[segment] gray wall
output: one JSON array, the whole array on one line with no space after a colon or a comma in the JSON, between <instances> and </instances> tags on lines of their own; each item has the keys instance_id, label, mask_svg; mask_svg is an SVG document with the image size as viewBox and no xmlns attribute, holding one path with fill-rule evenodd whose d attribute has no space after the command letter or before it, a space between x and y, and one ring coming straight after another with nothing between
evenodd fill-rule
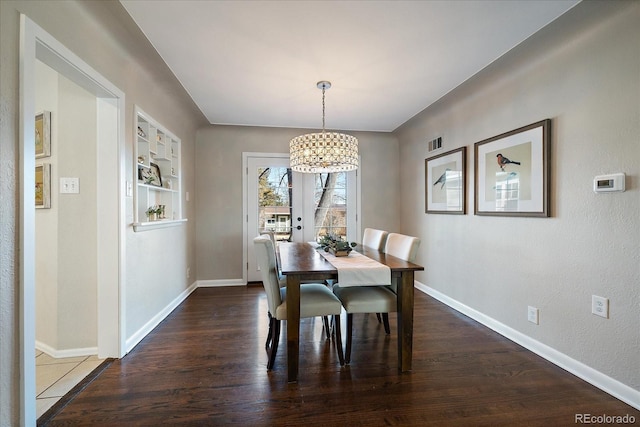
<instances>
[{"instance_id":1,"label":"gray wall","mask_svg":"<svg viewBox=\"0 0 640 427\"><path fill-rule=\"evenodd\" d=\"M583 2L568 14L404 125L399 131L402 172L402 221L408 232L422 238L418 261L426 266L425 272L417 275L419 281L449 297L619 381L640 391L640 329L638 311L640 304L640 199L639 195L640 149L640 2ZM473 143L546 118L552 119L551 164L551 219L473 216L474 191ZM424 214L424 159L427 153L425 140L434 135L443 135L444 151L464 146L468 148L469 213L464 216ZM627 192L614 194L594 194L591 186L595 175L625 171ZM610 319L604 319L591 314L591 294L610 298ZM527 305L540 309L540 325L527 322Z\"/></svg>"},{"instance_id":2,"label":"gray wall","mask_svg":"<svg viewBox=\"0 0 640 427\"><path fill-rule=\"evenodd\" d=\"M134 181L133 136L133 108L135 103L182 139L183 190L194 192L195 130L208 123L118 1L19 1L1 0L0 5L0 87L1 93L0 116L0 396L0 425L19 425L19 290L18 240L19 222L17 182L19 171L18 159L19 81L19 13L23 12L41 27L109 80L126 94L125 128L126 148L126 180ZM183 213L189 220L186 225L174 228L136 233L128 226L126 238L127 281L125 314L127 338L135 333L187 288L190 284L185 275L185 266L195 266L194 247L194 203L184 203ZM133 220L132 198L126 198L126 215L128 223ZM167 259L175 262L174 267L168 267Z\"/></svg>"},{"instance_id":3,"label":"gray wall","mask_svg":"<svg viewBox=\"0 0 640 427\"><path fill-rule=\"evenodd\" d=\"M290 139L308 131L299 129L267 128L231 126L211 126L198 130L196 152L196 244L198 280L233 280L242 278L243 241L242 152L263 152L288 153ZM358 138L361 158L362 196L363 202L361 228L370 227L400 231L400 223L397 213L399 200L398 145L395 137L386 133L360 132L349 132Z\"/></svg>"}]
</instances>

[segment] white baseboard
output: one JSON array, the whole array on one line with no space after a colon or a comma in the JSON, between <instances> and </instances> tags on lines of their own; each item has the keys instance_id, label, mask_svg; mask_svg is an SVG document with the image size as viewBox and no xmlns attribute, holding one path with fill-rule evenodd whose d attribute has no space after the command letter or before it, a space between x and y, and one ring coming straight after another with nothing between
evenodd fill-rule
<instances>
[{"instance_id":1,"label":"white baseboard","mask_svg":"<svg viewBox=\"0 0 640 427\"><path fill-rule=\"evenodd\" d=\"M246 282L241 279L223 279L221 280L201 280L197 281L197 287L218 287L239 286L246 286Z\"/></svg>"},{"instance_id":2,"label":"white baseboard","mask_svg":"<svg viewBox=\"0 0 640 427\"><path fill-rule=\"evenodd\" d=\"M162 310L158 313L130 337L126 341L126 353L130 352L139 342L143 339L179 305L197 288L197 282L195 282L187 288Z\"/></svg>"},{"instance_id":3,"label":"white baseboard","mask_svg":"<svg viewBox=\"0 0 640 427\"><path fill-rule=\"evenodd\" d=\"M640 391L634 389L570 357L565 354L534 339L466 305L459 302L436 290L416 281L415 288L434 298L461 313L466 315L512 341L526 348L534 353L600 389L635 408L640 410Z\"/></svg>"},{"instance_id":4,"label":"white baseboard","mask_svg":"<svg viewBox=\"0 0 640 427\"><path fill-rule=\"evenodd\" d=\"M76 348L70 349L58 350L40 341L36 340L35 344L35 348L45 353L54 358L59 358L76 357L98 355L98 347Z\"/></svg>"}]
</instances>

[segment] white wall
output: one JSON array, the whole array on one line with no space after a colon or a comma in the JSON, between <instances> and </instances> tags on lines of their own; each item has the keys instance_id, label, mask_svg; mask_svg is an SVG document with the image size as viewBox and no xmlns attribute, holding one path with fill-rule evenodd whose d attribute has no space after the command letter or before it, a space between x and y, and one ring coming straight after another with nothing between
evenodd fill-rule
<instances>
[{"instance_id":1,"label":"white wall","mask_svg":"<svg viewBox=\"0 0 640 427\"><path fill-rule=\"evenodd\" d=\"M41 62L36 61L36 111L46 110L51 112L52 129L51 133L52 147L52 156L38 159L37 163L51 163L51 208L36 210L36 339L38 348L58 357L63 350L75 354L94 353L97 345L97 297L96 236L97 232L96 191L96 97ZM80 189L79 194L59 194L59 177L79 177Z\"/></svg>"},{"instance_id":2,"label":"white wall","mask_svg":"<svg viewBox=\"0 0 640 427\"><path fill-rule=\"evenodd\" d=\"M417 274L417 280L458 302L560 352L636 390L640 391L640 319L637 311L640 306L640 193L639 184L640 160L640 2L583 2L556 22L404 125L397 133L400 141L403 223L404 230L423 239L417 262L425 265L425 272ZM546 118L552 119L551 159L551 218L474 217L473 143ZM469 214L463 216L424 214L424 159L427 155L426 140L433 135L443 135L444 151L464 146L468 147ZM592 183L594 175L625 171L627 192L614 194L593 194ZM611 310L609 320L591 314L592 294L609 298ZM540 308L540 325L527 322L527 305Z\"/></svg>"},{"instance_id":3,"label":"white wall","mask_svg":"<svg viewBox=\"0 0 640 427\"><path fill-rule=\"evenodd\" d=\"M196 235L196 248L198 280L237 280L242 278L243 221L242 152L263 152L288 153L290 139L308 131L299 129L249 127L235 126L210 126L198 130L196 149ZM396 138L392 134L367 132L349 132L358 138L361 160L362 200L366 200L362 207L361 228L370 227L399 231L400 224L397 212L399 202L398 145Z\"/></svg>"},{"instance_id":4,"label":"white wall","mask_svg":"<svg viewBox=\"0 0 640 427\"><path fill-rule=\"evenodd\" d=\"M36 83L36 96L35 105L38 112L45 110L51 113L51 157L37 159L36 164L47 163L51 164L52 176L51 209L38 209L35 216L36 238L36 282L35 286L36 296L36 338L39 348L57 349L58 345L58 229L58 207L57 182L53 178L57 177L58 163L58 73L39 61L36 61L35 77Z\"/></svg>"}]
</instances>

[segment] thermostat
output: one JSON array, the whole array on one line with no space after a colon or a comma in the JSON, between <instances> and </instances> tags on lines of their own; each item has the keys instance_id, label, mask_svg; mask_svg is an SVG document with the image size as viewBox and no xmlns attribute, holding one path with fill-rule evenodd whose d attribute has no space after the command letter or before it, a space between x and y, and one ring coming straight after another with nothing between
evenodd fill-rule
<instances>
[{"instance_id":1,"label":"thermostat","mask_svg":"<svg viewBox=\"0 0 640 427\"><path fill-rule=\"evenodd\" d=\"M615 174L596 176L593 183L593 191L598 193L601 192L621 192L625 191L625 173L617 173Z\"/></svg>"}]
</instances>

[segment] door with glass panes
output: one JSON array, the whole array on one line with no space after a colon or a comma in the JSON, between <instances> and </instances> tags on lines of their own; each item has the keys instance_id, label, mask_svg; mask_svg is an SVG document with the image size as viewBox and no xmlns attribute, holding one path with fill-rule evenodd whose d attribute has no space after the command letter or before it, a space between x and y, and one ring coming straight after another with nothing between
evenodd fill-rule
<instances>
[{"instance_id":1,"label":"door with glass panes","mask_svg":"<svg viewBox=\"0 0 640 427\"><path fill-rule=\"evenodd\" d=\"M293 173L289 167L289 156L274 157L258 156L247 158L247 247L247 282L261 281L261 279L253 249L253 238L265 231L273 232L277 242L290 241L300 242L317 241L321 235L331 234L352 241L357 239L356 210L356 172L345 172L314 174Z\"/></svg>"}]
</instances>

